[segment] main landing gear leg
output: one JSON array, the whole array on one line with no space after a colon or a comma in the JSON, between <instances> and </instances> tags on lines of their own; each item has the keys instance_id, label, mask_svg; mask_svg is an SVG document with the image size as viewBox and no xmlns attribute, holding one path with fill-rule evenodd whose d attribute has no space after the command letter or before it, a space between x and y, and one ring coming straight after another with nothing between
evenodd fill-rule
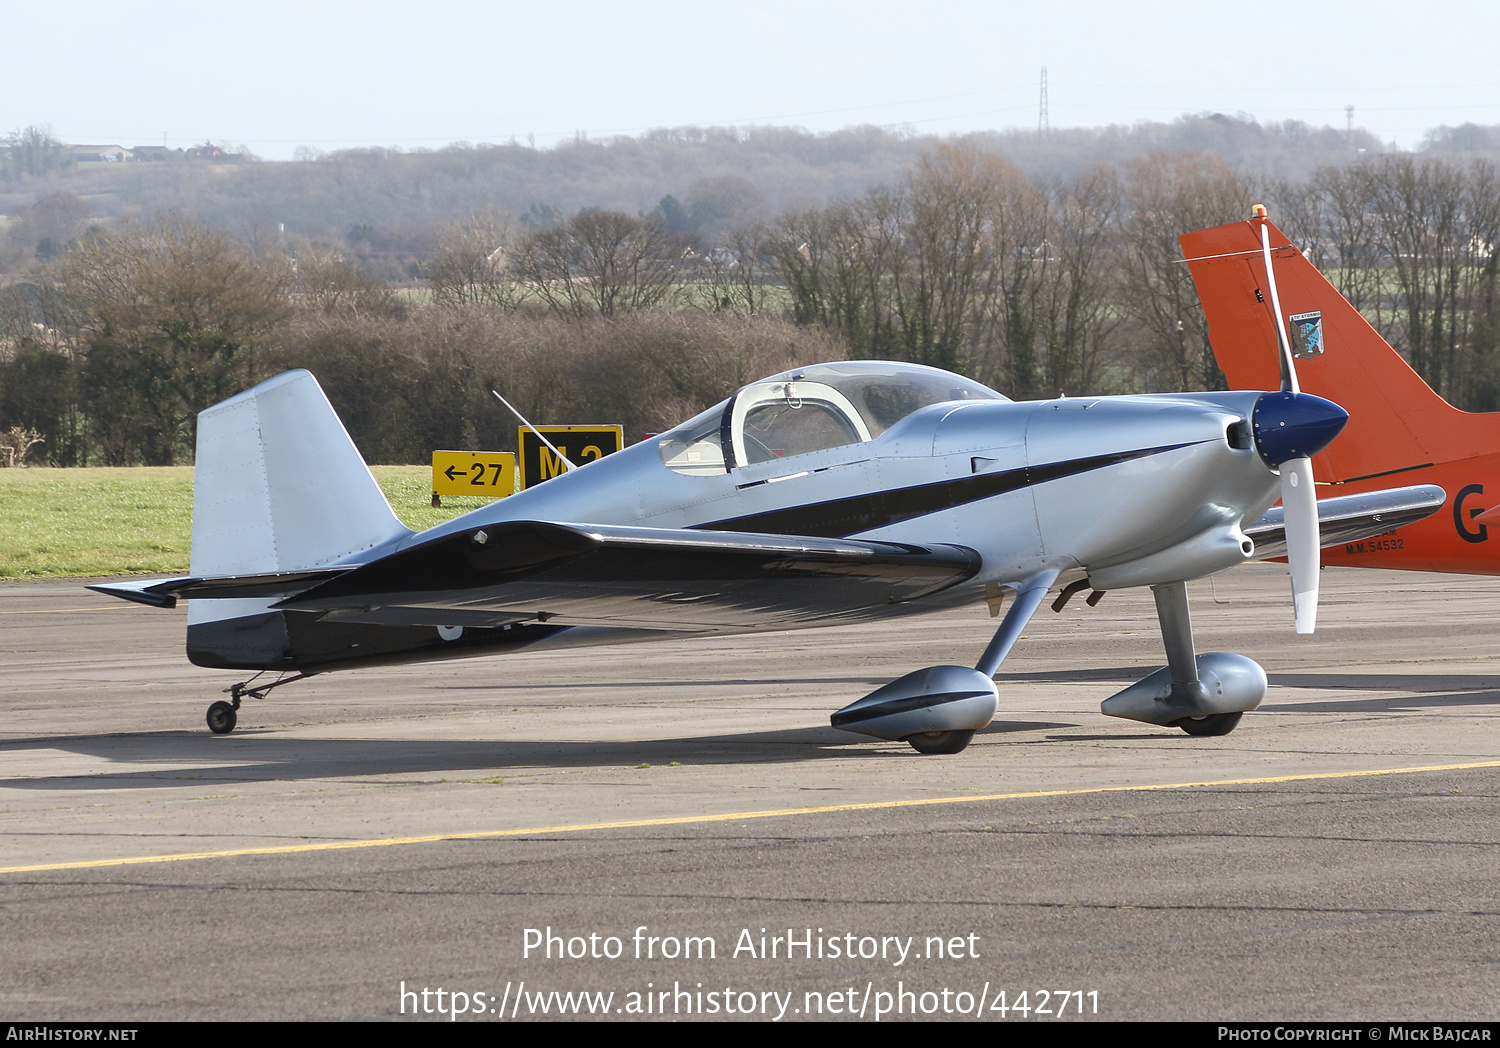
<instances>
[{"instance_id":1,"label":"main landing gear leg","mask_svg":"<svg viewBox=\"0 0 1500 1048\"><path fill-rule=\"evenodd\" d=\"M1017 587L1016 598L976 666L976 671L987 678L992 679L1046 595L1058 572L1049 571L1036 576Z\"/></svg>"},{"instance_id":2,"label":"main landing gear leg","mask_svg":"<svg viewBox=\"0 0 1500 1048\"><path fill-rule=\"evenodd\" d=\"M881 688L832 715L832 726L892 741L905 741L921 754L955 754L966 748L976 731L988 724L996 712L998 699L993 677L1057 577L1057 571L1046 571L1016 586L1017 597L976 667L938 666L915 671Z\"/></svg>"},{"instance_id":3,"label":"main landing gear leg","mask_svg":"<svg viewBox=\"0 0 1500 1048\"><path fill-rule=\"evenodd\" d=\"M1170 670L1173 697L1198 706L1200 697L1206 698L1206 690L1199 675L1185 582L1152 587ZM1225 713L1189 715L1175 722L1183 731L1196 736L1220 736L1229 734L1241 721L1242 711Z\"/></svg>"},{"instance_id":4,"label":"main landing gear leg","mask_svg":"<svg viewBox=\"0 0 1500 1048\"><path fill-rule=\"evenodd\" d=\"M1174 725L1194 736L1223 736L1234 730L1244 712L1258 707L1266 692L1265 671L1250 659L1232 653L1216 652L1196 656L1185 582L1152 586L1168 664L1130 687L1104 701L1100 710L1106 714L1165 726Z\"/></svg>"},{"instance_id":5,"label":"main landing gear leg","mask_svg":"<svg viewBox=\"0 0 1500 1048\"><path fill-rule=\"evenodd\" d=\"M283 676L272 682L256 687L249 687L256 678L235 684L225 692L231 696L231 702L216 701L208 709L206 716L207 725L213 734L227 734L233 731L237 724L237 714L241 706L243 697L248 696L259 699L278 686L306 678L309 674L299 673L294 676L288 677Z\"/></svg>"}]
</instances>

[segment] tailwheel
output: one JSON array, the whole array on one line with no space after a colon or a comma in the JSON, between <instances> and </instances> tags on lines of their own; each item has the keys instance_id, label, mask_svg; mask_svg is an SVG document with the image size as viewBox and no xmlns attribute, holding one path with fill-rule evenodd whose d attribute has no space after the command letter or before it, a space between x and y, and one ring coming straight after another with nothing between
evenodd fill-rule
<instances>
[{"instance_id":1,"label":"tailwheel","mask_svg":"<svg viewBox=\"0 0 1500 1048\"><path fill-rule=\"evenodd\" d=\"M915 733L905 739L917 752L926 755L940 755L957 754L966 748L975 734L974 730L952 730Z\"/></svg>"},{"instance_id":2,"label":"tailwheel","mask_svg":"<svg viewBox=\"0 0 1500 1048\"><path fill-rule=\"evenodd\" d=\"M1213 737L1227 735L1237 727L1242 717L1242 711L1233 713L1213 714L1196 718L1188 717L1177 721L1176 725L1190 735L1201 737Z\"/></svg>"},{"instance_id":3,"label":"tailwheel","mask_svg":"<svg viewBox=\"0 0 1500 1048\"><path fill-rule=\"evenodd\" d=\"M224 691L231 696L231 702L217 701L209 707L206 716L207 726L214 734L227 734L233 731L237 722L237 712L245 696L260 699L276 687L306 678L311 674L299 672L292 676L282 675L270 683L252 686L261 674L248 681L237 683Z\"/></svg>"},{"instance_id":4,"label":"tailwheel","mask_svg":"<svg viewBox=\"0 0 1500 1048\"><path fill-rule=\"evenodd\" d=\"M214 734L228 734L235 728L237 721L237 712L235 706L228 702L222 701L216 701L207 710L206 721L209 728Z\"/></svg>"}]
</instances>

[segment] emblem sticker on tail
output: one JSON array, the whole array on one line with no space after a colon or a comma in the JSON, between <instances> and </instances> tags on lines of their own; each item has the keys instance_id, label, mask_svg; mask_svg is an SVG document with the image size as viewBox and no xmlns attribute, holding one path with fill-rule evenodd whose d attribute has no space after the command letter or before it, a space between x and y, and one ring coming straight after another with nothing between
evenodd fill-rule
<instances>
[{"instance_id":1,"label":"emblem sticker on tail","mask_svg":"<svg viewBox=\"0 0 1500 1048\"><path fill-rule=\"evenodd\" d=\"M1321 310L1290 315L1288 325L1294 356L1299 359L1309 359L1322 355L1324 351L1324 335Z\"/></svg>"}]
</instances>

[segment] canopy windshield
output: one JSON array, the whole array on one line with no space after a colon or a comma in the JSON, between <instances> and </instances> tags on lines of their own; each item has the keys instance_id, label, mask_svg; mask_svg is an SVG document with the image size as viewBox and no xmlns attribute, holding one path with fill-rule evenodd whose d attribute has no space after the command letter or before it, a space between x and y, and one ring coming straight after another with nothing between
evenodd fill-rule
<instances>
[{"instance_id":1,"label":"canopy windshield","mask_svg":"<svg viewBox=\"0 0 1500 1048\"><path fill-rule=\"evenodd\" d=\"M904 363L859 361L823 364L792 370L742 388L732 398L668 432L659 440L663 463L680 473L717 474L732 468L872 440L916 410L933 404L975 400L1008 400L1000 394L976 382L934 368Z\"/></svg>"}]
</instances>

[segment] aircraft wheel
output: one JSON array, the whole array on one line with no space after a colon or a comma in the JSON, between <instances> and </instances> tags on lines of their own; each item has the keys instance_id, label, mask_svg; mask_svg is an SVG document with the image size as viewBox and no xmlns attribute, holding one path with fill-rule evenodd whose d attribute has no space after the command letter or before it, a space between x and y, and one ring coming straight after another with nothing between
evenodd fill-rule
<instances>
[{"instance_id":1,"label":"aircraft wheel","mask_svg":"<svg viewBox=\"0 0 1500 1048\"><path fill-rule=\"evenodd\" d=\"M237 721L237 712L229 702L217 701L210 706L207 712L206 721L209 728L214 734L228 734L235 728Z\"/></svg>"},{"instance_id":2,"label":"aircraft wheel","mask_svg":"<svg viewBox=\"0 0 1500 1048\"><path fill-rule=\"evenodd\" d=\"M966 748L975 733L973 730L954 730L917 733L906 738L907 742L919 753L926 755L935 755L956 754Z\"/></svg>"},{"instance_id":3,"label":"aircraft wheel","mask_svg":"<svg viewBox=\"0 0 1500 1048\"><path fill-rule=\"evenodd\" d=\"M1185 718L1176 722L1177 726L1190 735L1201 737L1213 737L1227 735L1236 728L1242 717L1242 712L1207 715L1200 718Z\"/></svg>"}]
</instances>

